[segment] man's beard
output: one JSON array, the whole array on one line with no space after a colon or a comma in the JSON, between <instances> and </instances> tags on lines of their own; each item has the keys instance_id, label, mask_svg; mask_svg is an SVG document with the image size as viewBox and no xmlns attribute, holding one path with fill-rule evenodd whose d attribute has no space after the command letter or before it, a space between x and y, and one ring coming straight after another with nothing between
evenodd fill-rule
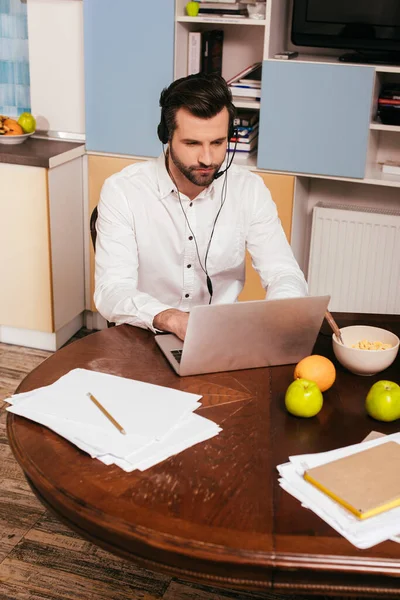
<instances>
[{"instance_id":1,"label":"man's beard","mask_svg":"<svg viewBox=\"0 0 400 600\"><path fill-rule=\"evenodd\" d=\"M220 168L222 163L218 165L214 164L208 165L203 165L191 166L187 166L181 162L172 149L172 145L170 143L169 150L170 158L174 164L183 175L192 183L200 187L207 187L213 182L215 175ZM208 172L202 174L199 169L213 169Z\"/></svg>"}]
</instances>

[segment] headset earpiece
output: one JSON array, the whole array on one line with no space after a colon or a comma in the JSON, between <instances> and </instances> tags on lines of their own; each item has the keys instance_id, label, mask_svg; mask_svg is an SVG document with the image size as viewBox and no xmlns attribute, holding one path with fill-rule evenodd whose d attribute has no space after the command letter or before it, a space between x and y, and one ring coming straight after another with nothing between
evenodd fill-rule
<instances>
[{"instance_id":1,"label":"headset earpiece","mask_svg":"<svg viewBox=\"0 0 400 600\"><path fill-rule=\"evenodd\" d=\"M167 144L169 140L168 128L167 127L164 114L164 108L162 108L161 115L160 123L159 124L157 130L158 137L162 144Z\"/></svg>"},{"instance_id":2,"label":"headset earpiece","mask_svg":"<svg viewBox=\"0 0 400 600\"><path fill-rule=\"evenodd\" d=\"M232 119L230 122L228 133L228 142L232 139L230 138L235 138L237 135L237 130L233 123Z\"/></svg>"}]
</instances>

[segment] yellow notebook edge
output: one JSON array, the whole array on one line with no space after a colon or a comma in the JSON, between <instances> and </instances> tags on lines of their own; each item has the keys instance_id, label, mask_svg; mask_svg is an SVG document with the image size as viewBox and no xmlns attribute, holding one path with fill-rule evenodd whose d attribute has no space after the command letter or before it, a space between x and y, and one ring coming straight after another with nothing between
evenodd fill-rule
<instances>
[{"instance_id":1,"label":"yellow notebook edge","mask_svg":"<svg viewBox=\"0 0 400 600\"><path fill-rule=\"evenodd\" d=\"M365 519L376 515L396 507L400 506L400 498L394 500L385 504L374 508L363 513L355 508L322 485L306 472L305 472L303 478L338 503L344 507L360 519Z\"/></svg>"}]
</instances>

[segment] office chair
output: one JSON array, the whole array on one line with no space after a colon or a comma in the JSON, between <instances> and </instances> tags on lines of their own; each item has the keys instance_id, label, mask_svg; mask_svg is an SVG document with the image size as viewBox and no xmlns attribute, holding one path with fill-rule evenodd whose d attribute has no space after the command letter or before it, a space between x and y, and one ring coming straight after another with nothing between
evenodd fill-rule
<instances>
[{"instance_id":1,"label":"office chair","mask_svg":"<svg viewBox=\"0 0 400 600\"><path fill-rule=\"evenodd\" d=\"M93 210L91 214L90 221L90 231L92 242L94 253L96 250L96 243L97 235L96 224L98 216L98 215L97 205ZM115 326L115 323L114 323L107 321L107 327L111 327Z\"/></svg>"},{"instance_id":2,"label":"office chair","mask_svg":"<svg viewBox=\"0 0 400 600\"><path fill-rule=\"evenodd\" d=\"M98 215L97 205L93 210L90 219L90 231L92 242L94 253L96 249L96 243L97 235L96 224L98 216Z\"/></svg>"}]
</instances>

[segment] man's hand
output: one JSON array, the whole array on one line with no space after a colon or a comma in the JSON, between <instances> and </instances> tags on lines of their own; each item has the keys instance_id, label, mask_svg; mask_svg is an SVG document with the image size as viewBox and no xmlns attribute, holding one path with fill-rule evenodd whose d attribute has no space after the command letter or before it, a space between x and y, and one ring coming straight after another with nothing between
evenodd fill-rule
<instances>
[{"instance_id":1,"label":"man's hand","mask_svg":"<svg viewBox=\"0 0 400 600\"><path fill-rule=\"evenodd\" d=\"M153 326L157 329L173 333L183 341L185 337L188 323L189 313L181 311L177 309L168 309L156 315L153 320Z\"/></svg>"}]
</instances>

